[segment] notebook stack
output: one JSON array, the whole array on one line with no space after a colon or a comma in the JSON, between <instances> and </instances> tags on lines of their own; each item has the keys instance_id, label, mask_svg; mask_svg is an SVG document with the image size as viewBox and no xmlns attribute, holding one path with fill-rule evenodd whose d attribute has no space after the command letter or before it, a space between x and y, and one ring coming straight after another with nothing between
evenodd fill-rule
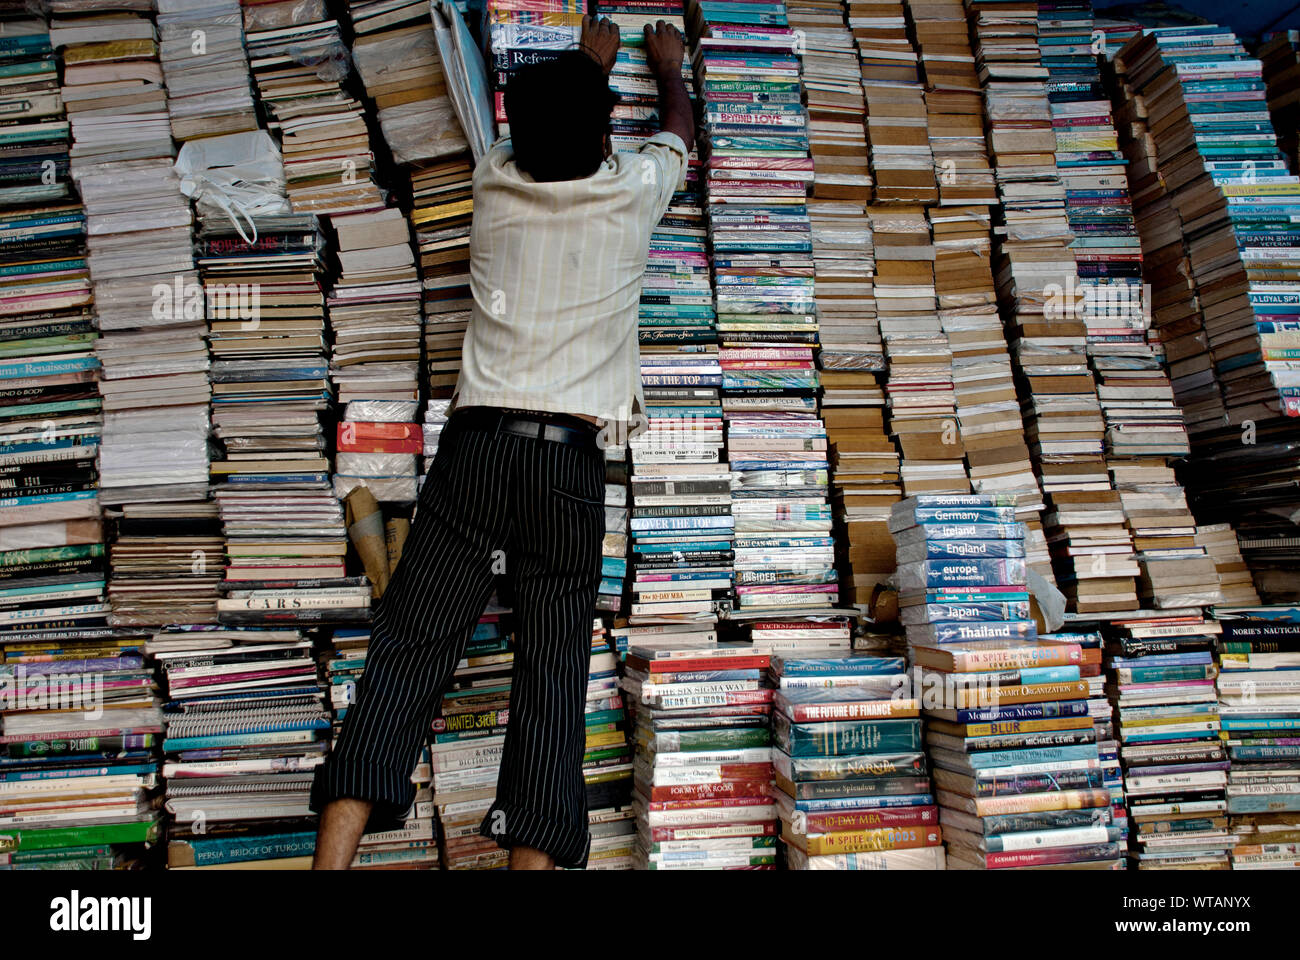
<instances>
[{"instance_id":1,"label":"notebook stack","mask_svg":"<svg viewBox=\"0 0 1300 960\"><path fill-rule=\"evenodd\" d=\"M412 202L410 220L418 248L422 295L424 360L424 387L427 397L450 398L459 375L462 345L470 314L469 271L470 222L472 214L471 163L468 154L459 156L410 171Z\"/></svg>"},{"instance_id":2,"label":"notebook stack","mask_svg":"<svg viewBox=\"0 0 1300 960\"><path fill-rule=\"evenodd\" d=\"M1155 30L1127 44L1116 58L1128 87L1143 97L1160 176L1177 217L1176 232L1183 237L1196 299L1186 324L1190 336L1167 346L1175 393L1194 383L1213 397L1216 383L1227 414L1201 420L1188 410L1193 453L1185 478L1203 520L1234 520L1243 536L1243 548L1266 595L1294 598L1295 524L1281 518L1294 512L1295 494L1280 478L1294 475L1296 456L1280 439L1294 433L1288 416L1300 410L1300 388L1289 352L1300 307L1295 293L1296 263L1290 252L1300 187L1279 150L1268 112L1261 61L1249 58L1230 29L1209 26ZM1149 226L1140 221L1145 241Z\"/></svg>"},{"instance_id":3,"label":"notebook stack","mask_svg":"<svg viewBox=\"0 0 1300 960\"><path fill-rule=\"evenodd\" d=\"M1297 845L1300 841L1300 611L1292 606L1216 607L1214 613L1222 629L1217 646L1221 670L1217 683L1223 737L1231 765L1227 789L1228 826L1238 842L1231 852L1232 869L1275 869L1300 867Z\"/></svg>"},{"instance_id":4,"label":"notebook stack","mask_svg":"<svg viewBox=\"0 0 1300 960\"><path fill-rule=\"evenodd\" d=\"M436 454L440 436L449 418L450 399L430 399L425 406L424 421L422 425L423 455L417 483L421 487Z\"/></svg>"},{"instance_id":5,"label":"notebook stack","mask_svg":"<svg viewBox=\"0 0 1300 960\"><path fill-rule=\"evenodd\" d=\"M1130 40L1142 34L1143 30L1142 25L1135 20L1108 12L1094 18L1093 29L1093 40L1100 42L1101 49L1095 51L1108 61L1113 60L1120 49Z\"/></svg>"},{"instance_id":6,"label":"notebook stack","mask_svg":"<svg viewBox=\"0 0 1300 960\"><path fill-rule=\"evenodd\" d=\"M107 594L111 610L111 623L124 626L161 626L171 624L210 624L216 622L225 542L215 506L210 500L181 503L129 503L110 513L112 536L108 554L111 573Z\"/></svg>"},{"instance_id":7,"label":"notebook stack","mask_svg":"<svg viewBox=\"0 0 1300 960\"><path fill-rule=\"evenodd\" d=\"M336 385L340 404L356 400L414 400L418 398L421 337L420 284L410 240L407 220L399 209L390 207L377 211L330 218L336 234L339 275L327 297L332 335L331 378Z\"/></svg>"},{"instance_id":8,"label":"notebook stack","mask_svg":"<svg viewBox=\"0 0 1300 960\"><path fill-rule=\"evenodd\" d=\"M239 0L157 0L156 11L160 61L168 94L168 108L172 136L176 141L254 130L258 127L244 45Z\"/></svg>"},{"instance_id":9,"label":"notebook stack","mask_svg":"<svg viewBox=\"0 0 1300 960\"><path fill-rule=\"evenodd\" d=\"M1225 792L1228 762L1220 736L1220 712L1215 693L1216 666L1212 646L1219 627L1196 614L1114 622L1107 644L1108 690L1115 707L1130 825L1130 849L1138 869L1226 868L1230 848L1236 841L1227 830Z\"/></svg>"},{"instance_id":10,"label":"notebook stack","mask_svg":"<svg viewBox=\"0 0 1300 960\"><path fill-rule=\"evenodd\" d=\"M495 117L500 137L509 133L504 106L504 92L513 74L521 67L552 58L562 51L576 48L586 5L578 0L488 0L485 4L485 20L488 32L486 44L491 61Z\"/></svg>"},{"instance_id":11,"label":"notebook stack","mask_svg":"<svg viewBox=\"0 0 1300 960\"><path fill-rule=\"evenodd\" d=\"M494 839L480 836L480 826L495 797L509 708L513 658L509 612L502 610L494 597L473 633L431 727L432 801L437 811L441 861L447 869L498 869L507 866L509 852L498 847Z\"/></svg>"},{"instance_id":12,"label":"notebook stack","mask_svg":"<svg viewBox=\"0 0 1300 960\"><path fill-rule=\"evenodd\" d=\"M634 726L634 800L638 829L637 866L642 869L775 869L776 806L772 797L773 766L769 720L773 692L763 678L771 659L741 646L633 646L626 656L622 684Z\"/></svg>"},{"instance_id":13,"label":"notebook stack","mask_svg":"<svg viewBox=\"0 0 1300 960\"><path fill-rule=\"evenodd\" d=\"M351 54L359 76L374 107L373 113L392 158L397 164L431 160L463 152L468 146L449 98L432 22L430 4L416 0L350 0L348 7L354 37Z\"/></svg>"},{"instance_id":14,"label":"notebook stack","mask_svg":"<svg viewBox=\"0 0 1300 960\"><path fill-rule=\"evenodd\" d=\"M307 869L314 846L315 823L307 803L313 772L328 751L330 719L310 640L297 630L201 631L161 634L149 645L166 687L165 740L166 811L173 817L168 830L168 861L170 868L235 866L243 868Z\"/></svg>"},{"instance_id":15,"label":"notebook stack","mask_svg":"<svg viewBox=\"0 0 1300 960\"><path fill-rule=\"evenodd\" d=\"M951 349L937 316L934 271L935 250L924 208L915 206L889 206L878 204L870 208L875 259L877 312L889 370L886 386L890 431L902 449L901 477L904 494L969 492L970 487L963 458L964 447L956 414Z\"/></svg>"},{"instance_id":16,"label":"notebook stack","mask_svg":"<svg viewBox=\"0 0 1300 960\"><path fill-rule=\"evenodd\" d=\"M416 784L415 807L399 828L385 831L374 831L363 834L351 869L438 869L439 859L436 824L431 797L432 768L427 746L412 773L412 782ZM356 686L364 672L371 631L366 628L338 628L333 631L330 654L324 661L332 718L332 738L336 742L348 710L355 700Z\"/></svg>"},{"instance_id":17,"label":"notebook stack","mask_svg":"<svg viewBox=\"0 0 1300 960\"><path fill-rule=\"evenodd\" d=\"M146 14L109 10L86 17L56 17L50 36L65 60L63 96L73 130L72 173L86 210L88 263L95 290L95 306L100 336L95 349L103 365L104 439L100 454L100 500L105 503L194 499L206 495L208 411L207 354L200 294L197 311L192 307L197 283L191 247L191 212L172 167L173 147L153 25Z\"/></svg>"},{"instance_id":18,"label":"notebook stack","mask_svg":"<svg viewBox=\"0 0 1300 960\"><path fill-rule=\"evenodd\" d=\"M583 774L586 785L586 798L591 834L588 869L615 870L632 870L635 850L635 816L631 807L632 781L632 757L622 696L618 684L618 657L611 645L603 621L597 617L593 624L585 708L586 750L583 761Z\"/></svg>"},{"instance_id":19,"label":"notebook stack","mask_svg":"<svg viewBox=\"0 0 1300 960\"><path fill-rule=\"evenodd\" d=\"M383 206L383 198L371 177L372 155L363 105L343 86L349 75L349 54L336 20L329 19L323 2L310 0L306 5L287 0L277 2L246 4L242 9L249 62L266 126L281 141L288 194L294 213L325 215L373 210Z\"/></svg>"},{"instance_id":20,"label":"notebook stack","mask_svg":"<svg viewBox=\"0 0 1300 960\"><path fill-rule=\"evenodd\" d=\"M802 870L943 869L942 839L923 746L919 705L911 693L903 657L841 656L812 652L772 658L771 675L776 687L773 718L776 797L781 817L781 832L788 868Z\"/></svg>"},{"instance_id":21,"label":"notebook stack","mask_svg":"<svg viewBox=\"0 0 1300 960\"><path fill-rule=\"evenodd\" d=\"M0 775L5 780L0 809L0 869L136 869L153 861L146 848L160 837L160 819L155 807L160 785L158 751L162 730L152 671L143 664L140 635L65 627L57 621L26 623L9 620L0 636L0 688L6 694L0 702Z\"/></svg>"},{"instance_id":22,"label":"notebook stack","mask_svg":"<svg viewBox=\"0 0 1300 960\"><path fill-rule=\"evenodd\" d=\"M1300 62L1300 30L1293 29L1273 34L1256 52L1263 65L1263 77L1267 86L1268 107L1272 117L1273 126L1278 136L1278 147L1288 159L1291 171L1299 169L1298 149L1300 145L1300 74L1296 69Z\"/></svg>"},{"instance_id":23,"label":"notebook stack","mask_svg":"<svg viewBox=\"0 0 1300 960\"><path fill-rule=\"evenodd\" d=\"M1174 478L1172 468L1159 461L1112 461L1111 473L1120 496L1127 524L1132 533L1139 567L1138 592L1144 608L1164 609L1198 607L1223 602L1215 561L1196 540L1196 525L1183 491Z\"/></svg>"}]
</instances>

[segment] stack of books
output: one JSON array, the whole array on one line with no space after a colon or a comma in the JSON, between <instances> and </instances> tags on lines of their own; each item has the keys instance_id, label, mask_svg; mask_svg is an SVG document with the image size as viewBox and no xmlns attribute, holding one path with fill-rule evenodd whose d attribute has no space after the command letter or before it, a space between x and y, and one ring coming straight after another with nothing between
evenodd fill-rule
<instances>
[{"instance_id":1,"label":"stack of books","mask_svg":"<svg viewBox=\"0 0 1300 960\"><path fill-rule=\"evenodd\" d=\"M426 745L412 773L412 781L417 787L412 809L399 828L385 831L371 831L363 835L351 868L390 869L438 869L437 823L433 808L431 788L432 770L430 753ZM364 672L370 637L368 628L337 628L332 632L330 653L324 661L324 670L332 716L332 739L337 740L348 710L355 701L356 686Z\"/></svg>"},{"instance_id":2,"label":"stack of books","mask_svg":"<svg viewBox=\"0 0 1300 960\"><path fill-rule=\"evenodd\" d=\"M1231 852L1232 869L1271 869L1300 867L1297 845L1300 841L1300 685L1300 612L1293 606L1254 606L1215 607L1221 630L1217 645L1221 671L1217 680L1221 730L1230 763L1227 790L1228 826L1238 842Z\"/></svg>"},{"instance_id":3,"label":"stack of books","mask_svg":"<svg viewBox=\"0 0 1300 960\"><path fill-rule=\"evenodd\" d=\"M410 220L418 251L422 296L423 332L423 389L428 397L450 398L459 375L462 345L470 314L469 269L470 226L473 208L470 157L462 155L410 171L412 204Z\"/></svg>"},{"instance_id":4,"label":"stack of books","mask_svg":"<svg viewBox=\"0 0 1300 960\"><path fill-rule=\"evenodd\" d=\"M485 39L490 60L495 114L499 135L508 137L509 129L504 107L504 92L512 76L520 67L552 57L563 51L576 48L586 5L578 0L487 0L484 7L488 35ZM631 31L623 30L624 40Z\"/></svg>"},{"instance_id":5,"label":"stack of books","mask_svg":"<svg viewBox=\"0 0 1300 960\"><path fill-rule=\"evenodd\" d=\"M801 59L802 79L809 120L810 149L814 166L813 199L830 203L831 208L861 215L861 207L871 200L871 181L865 126L865 100L856 48L846 24L843 0L797 0L786 5L790 27L802 32L802 42L796 50Z\"/></svg>"},{"instance_id":6,"label":"stack of books","mask_svg":"<svg viewBox=\"0 0 1300 960\"><path fill-rule=\"evenodd\" d=\"M913 686L928 719L927 737L949 868L978 869L1063 865L1107 869L1121 862L1095 725L1089 714L1090 682L1082 677L1080 644L1038 639L1025 584L1024 526L1016 521L1015 496L969 495L911 498L896 504L890 525L898 545L900 608L914 671Z\"/></svg>"},{"instance_id":7,"label":"stack of books","mask_svg":"<svg viewBox=\"0 0 1300 960\"><path fill-rule=\"evenodd\" d=\"M1227 830L1225 790L1228 765L1224 746L1220 740L1220 710L1215 696L1213 641L1219 626L1197 614L1114 622L1107 644L1108 691L1114 704L1130 825L1130 850L1138 869L1225 868L1228 862L1227 853L1236 841Z\"/></svg>"},{"instance_id":8,"label":"stack of books","mask_svg":"<svg viewBox=\"0 0 1300 960\"><path fill-rule=\"evenodd\" d=\"M1283 570L1295 560L1295 525L1280 518L1294 512L1295 494L1281 483L1281 476L1295 474L1295 454L1277 440L1292 433L1290 416L1300 410L1300 390L1290 354L1300 304L1293 290L1296 275L1294 217L1300 201L1300 181L1289 172L1269 117L1261 61L1248 57L1239 40L1226 28L1204 26L1153 30L1127 44L1116 58L1128 91L1141 96L1150 143L1174 217L1138 219L1145 245L1183 241L1191 286L1176 287L1182 327L1174 327L1174 310L1167 307L1162 328L1187 334L1166 343L1175 396L1204 395L1204 406L1187 409L1193 455L1185 478L1202 521L1232 520L1243 535L1243 552L1257 567L1257 582L1267 597L1292 598L1295 590Z\"/></svg>"},{"instance_id":9,"label":"stack of books","mask_svg":"<svg viewBox=\"0 0 1300 960\"><path fill-rule=\"evenodd\" d=\"M180 503L126 503L113 518L109 562L112 575L107 588L112 623L127 626L162 626L172 624L215 624L226 546L215 505L208 501Z\"/></svg>"},{"instance_id":10,"label":"stack of books","mask_svg":"<svg viewBox=\"0 0 1300 960\"><path fill-rule=\"evenodd\" d=\"M644 869L775 869L776 806L772 796L773 769L769 717L773 693L763 679L771 659L740 646L632 647L626 657L622 684L634 726L634 807L637 818L637 867Z\"/></svg>"},{"instance_id":11,"label":"stack of books","mask_svg":"<svg viewBox=\"0 0 1300 960\"><path fill-rule=\"evenodd\" d=\"M103 538L97 492L99 474L96 461L102 427L102 401L96 387L99 374L90 280L85 261L85 217L79 205L69 202L69 130L58 89L57 67L46 22L41 18L17 17L2 21L0 103L14 121L4 128L6 185L0 191L0 272L6 280L0 308L0 543L6 630L37 635L48 629L92 630L107 624Z\"/></svg>"},{"instance_id":12,"label":"stack of books","mask_svg":"<svg viewBox=\"0 0 1300 960\"><path fill-rule=\"evenodd\" d=\"M95 290L95 310L101 335L95 347L102 364L105 420L100 459L101 503L197 499L206 495L209 388L201 293L191 250L191 212L172 167L174 153L152 21L133 12L102 12L87 18L56 18L50 35L65 61L63 98L69 110L73 138L72 174L86 209L87 260Z\"/></svg>"},{"instance_id":13,"label":"stack of books","mask_svg":"<svg viewBox=\"0 0 1300 960\"><path fill-rule=\"evenodd\" d=\"M431 5L417 0L349 0L349 15L354 36L351 52L357 71L374 106L372 111L393 160L399 164L431 160L464 152L468 145L450 101L431 19Z\"/></svg>"},{"instance_id":14,"label":"stack of books","mask_svg":"<svg viewBox=\"0 0 1300 960\"><path fill-rule=\"evenodd\" d=\"M163 632L149 646L166 688L163 774L166 779L166 809L173 819L168 831L168 864L173 868L261 863L265 867L307 869L314 846L315 822L307 806L313 773L328 751L330 720L311 640L295 629L272 630Z\"/></svg>"},{"instance_id":15,"label":"stack of books","mask_svg":"<svg viewBox=\"0 0 1300 960\"><path fill-rule=\"evenodd\" d=\"M332 490L341 499L345 499L358 487L365 487L377 502L387 504L414 504L417 494L420 460L424 447L421 425L414 422L418 409L417 401L352 400L347 406L337 428L335 467Z\"/></svg>"},{"instance_id":16,"label":"stack of books","mask_svg":"<svg viewBox=\"0 0 1300 960\"><path fill-rule=\"evenodd\" d=\"M787 865L792 869L943 869L945 855L922 742L922 724L917 700L912 696L903 657L821 655L811 652L772 658L771 674L777 689L773 713L775 782Z\"/></svg>"},{"instance_id":17,"label":"stack of books","mask_svg":"<svg viewBox=\"0 0 1300 960\"><path fill-rule=\"evenodd\" d=\"M408 401L418 399L421 338L420 281L415 265L407 220L398 208L389 207L377 211L333 217L339 275L327 297L332 336L331 377L337 388L340 404L356 400Z\"/></svg>"},{"instance_id":18,"label":"stack of books","mask_svg":"<svg viewBox=\"0 0 1300 960\"><path fill-rule=\"evenodd\" d=\"M983 105L975 62L968 37L965 11L960 0L941 0L922 4L906 3L905 8L909 32L920 60L921 78L924 88L929 147L934 158L940 205L945 206L976 204L989 207L997 202L993 173L989 163L983 128Z\"/></svg>"},{"instance_id":19,"label":"stack of books","mask_svg":"<svg viewBox=\"0 0 1300 960\"><path fill-rule=\"evenodd\" d=\"M1253 582L1250 570L1243 558L1237 542L1237 535L1229 523L1196 526L1193 542L1204 549L1206 553L1214 562L1223 604L1230 606L1259 604L1260 599Z\"/></svg>"},{"instance_id":20,"label":"stack of books","mask_svg":"<svg viewBox=\"0 0 1300 960\"><path fill-rule=\"evenodd\" d=\"M945 492L965 493L971 490L964 461L964 446L956 414L951 349L936 310L934 266L935 252L924 208L913 206L877 206L870 208L874 248L877 313L889 368L886 386L890 431L902 449L901 478L904 495Z\"/></svg>"},{"instance_id":21,"label":"stack of books","mask_svg":"<svg viewBox=\"0 0 1300 960\"><path fill-rule=\"evenodd\" d=\"M508 718L514 653L511 647L512 628L508 614L493 597L475 630L458 665L431 726L432 802L437 812L441 862L445 869L498 869L506 867L509 854L490 837L480 835L482 820L494 801Z\"/></svg>"},{"instance_id":22,"label":"stack of books","mask_svg":"<svg viewBox=\"0 0 1300 960\"><path fill-rule=\"evenodd\" d=\"M329 474L319 417L330 399L325 352L325 315L320 279L324 241L314 216L287 215L255 218L256 239L242 237L228 220L208 220L201 225L196 247L208 308L208 338L212 353L213 433L221 446L212 466L213 485L242 489L290 489L305 483L320 487Z\"/></svg>"},{"instance_id":23,"label":"stack of books","mask_svg":"<svg viewBox=\"0 0 1300 960\"><path fill-rule=\"evenodd\" d=\"M1080 316L1080 292L1064 186L1057 170L1057 141L1049 82L1053 65L1068 70L1077 53L1044 54L1058 46L1049 26L1047 43L1040 48L1037 5L1013 2L973 4L977 64L984 89L989 141L1002 208L1003 225L996 227L999 264L995 272L1006 330L1012 343L1027 438L1048 508L1044 521L1056 582L1079 613L1136 608L1135 577L1138 571L1118 497L1109 485L1103 453L1105 429L1093 375L1087 364L1087 328Z\"/></svg>"},{"instance_id":24,"label":"stack of books","mask_svg":"<svg viewBox=\"0 0 1300 960\"><path fill-rule=\"evenodd\" d=\"M615 870L632 870L635 850L635 819L631 804L633 767L625 713L618 677L619 658L612 646L603 621L597 617L593 624L585 708L586 748L583 760L583 772L591 836L588 869Z\"/></svg>"},{"instance_id":25,"label":"stack of books","mask_svg":"<svg viewBox=\"0 0 1300 960\"><path fill-rule=\"evenodd\" d=\"M166 86L172 138L179 141L258 129L238 0L157 0L156 11L160 61Z\"/></svg>"},{"instance_id":26,"label":"stack of books","mask_svg":"<svg viewBox=\"0 0 1300 960\"><path fill-rule=\"evenodd\" d=\"M158 756L162 730L152 671L144 662L140 632L112 631L46 618L23 622L29 611L6 607L4 632L0 639L0 687L6 692L0 707L0 862L7 869L135 869L153 862L146 848L160 838L161 819L156 807L160 784ZM20 553L26 565L48 565L52 559L42 550L8 551L1 555L8 573Z\"/></svg>"},{"instance_id":27,"label":"stack of books","mask_svg":"<svg viewBox=\"0 0 1300 960\"><path fill-rule=\"evenodd\" d=\"M628 571L627 545L630 508L627 448L625 444L606 443L602 447L605 464L605 532L602 542L601 578L596 605L597 611L614 619L622 610Z\"/></svg>"},{"instance_id":28,"label":"stack of books","mask_svg":"<svg viewBox=\"0 0 1300 960\"><path fill-rule=\"evenodd\" d=\"M350 72L349 54L336 20L326 18L324 4L307 7L302 15L280 3L243 5L244 30L249 62L266 126L281 142L288 195L295 213L330 214L359 212L383 207L383 198L371 176L373 157L363 105L343 86Z\"/></svg>"},{"instance_id":29,"label":"stack of books","mask_svg":"<svg viewBox=\"0 0 1300 960\"><path fill-rule=\"evenodd\" d=\"M1097 730L1087 708L1087 683L1079 679L1081 650L1073 643L999 640L914 645L914 653L937 695L951 704L940 709L926 708L928 741L949 869L1065 868L1070 869L1121 869L1123 828L1114 824L1110 792L1105 786Z\"/></svg>"},{"instance_id":30,"label":"stack of books","mask_svg":"<svg viewBox=\"0 0 1300 960\"><path fill-rule=\"evenodd\" d=\"M1300 131L1300 73L1296 70L1300 61L1300 30L1293 29L1273 34L1256 52L1263 65L1263 77L1267 85L1268 106L1277 135L1279 148L1288 159L1291 170L1300 170Z\"/></svg>"}]
</instances>

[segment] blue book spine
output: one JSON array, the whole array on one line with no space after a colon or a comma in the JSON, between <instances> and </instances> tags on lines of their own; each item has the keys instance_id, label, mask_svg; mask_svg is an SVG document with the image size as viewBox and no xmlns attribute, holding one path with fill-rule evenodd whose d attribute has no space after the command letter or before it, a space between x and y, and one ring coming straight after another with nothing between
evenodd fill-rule
<instances>
[{"instance_id":1,"label":"blue book spine","mask_svg":"<svg viewBox=\"0 0 1300 960\"><path fill-rule=\"evenodd\" d=\"M983 621L971 623L934 623L916 629L928 634L931 640L938 643L953 643L988 640L1033 640L1037 635L1035 622L1028 620L1013 620L1009 621Z\"/></svg>"},{"instance_id":2,"label":"blue book spine","mask_svg":"<svg viewBox=\"0 0 1300 960\"><path fill-rule=\"evenodd\" d=\"M938 603L924 605L924 615L926 622L936 624L989 621L1002 621L1027 619L1030 614L1029 602L1027 600L1014 602L985 602L964 604L960 603Z\"/></svg>"},{"instance_id":3,"label":"blue book spine","mask_svg":"<svg viewBox=\"0 0 1300 960\"><path fill-rule=\"evenodd\" d=\"M315 832L294 833L265 835L249 837L229 837L205 839L194 839L189 842L194 854L195 866L205 866L301 856L313 853L315 848Z\"/></svg>"},{"instance_id":4,"label":"blue book spine","mask_svg":"<svg viewBox=\"0 0 1300 960\"><path fill-rule=\"evenodd\" d=\"M965 755L970 759L971 766L977 769L983 769L1020 764L1042 763L1083 759L1099 759L1098 746L1094 743L1056 747L1042 747L1034 749L976 752Z\"/></svg>"},{"instance_id":5,"label":"blue book spine","mask_svg":"<svg viewBox=\"0 0 1300 960\"><path fill-rule=\"evenodd\" d=\"M1025 548L1022 540L1000 539L996 540L935 540L926 542L926 555L932 559L954 558L994 558L1025 557Z\"/></svg>"}]
</instances>

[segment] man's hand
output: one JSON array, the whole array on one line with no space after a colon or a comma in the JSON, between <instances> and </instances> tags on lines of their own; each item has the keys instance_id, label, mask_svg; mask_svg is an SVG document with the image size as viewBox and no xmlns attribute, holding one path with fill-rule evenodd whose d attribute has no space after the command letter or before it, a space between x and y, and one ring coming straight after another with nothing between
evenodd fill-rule
<instances>
[{"instance_id":1,"label":"man's hand","mask_svg":"<svg viewBox=\"0 0 1300 960\"><path fill-rule=\"evenodd\" d=\"M674 26L660 19L653 28L647 23L644 27L644 43L648 64L653 74L657 77L662 76L666 73L679 75L685 52L684 40L681 32Z\"/></svg>"},{"instance_id":2,"label":"man's hand","mask_svg":"<svg viewBox=\"0 0 1300 960\"><path fill-rule=\"evenodd\" d=\"M620 40L619 27L606 17L598 19L584 14L582 21L579 48L594 60L602 69L607 76L614 67Z\"/></svg>"}]
</instances>

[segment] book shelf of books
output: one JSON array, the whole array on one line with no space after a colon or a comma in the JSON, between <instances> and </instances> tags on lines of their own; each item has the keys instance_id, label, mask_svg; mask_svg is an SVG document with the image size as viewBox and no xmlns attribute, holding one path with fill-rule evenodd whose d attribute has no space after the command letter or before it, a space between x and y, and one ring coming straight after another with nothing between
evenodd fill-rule
<instances>
[{"instance_id":1,"label":"book shelf of books","mask_svg":"<svg viewBox=\"0 0 1300 960\"><path fill-rule=\"evenodd\" d=\"M642 26L666 19L689 38L682 72L699 124L687 172L650 241L638 322L644 407L604 431L606 528L586 698L586 778L592 869L1251 869L1300 866L1300 180L1296 177L1297 34L1242 40L1228 26L1158 26L1097 14L1082 0L457 0L484 54L497 131L508 135L502 92L516 71L574 47L586 12L619 23L611 149L631 153L658 130L658 92L642 46ZM429 3L399 0L54 0L0 5L0 868L305 869L315 846L308 792L364 677L371 617L396 566L451 402L473 303L468 281L473 159ZM401 829L365 835L353 866L368 869L497 869L508 857L478 826L492 802L509 716L514 627L506 589L484 610L411 774L416 799Z\"/></svg>"}]
</instances>

